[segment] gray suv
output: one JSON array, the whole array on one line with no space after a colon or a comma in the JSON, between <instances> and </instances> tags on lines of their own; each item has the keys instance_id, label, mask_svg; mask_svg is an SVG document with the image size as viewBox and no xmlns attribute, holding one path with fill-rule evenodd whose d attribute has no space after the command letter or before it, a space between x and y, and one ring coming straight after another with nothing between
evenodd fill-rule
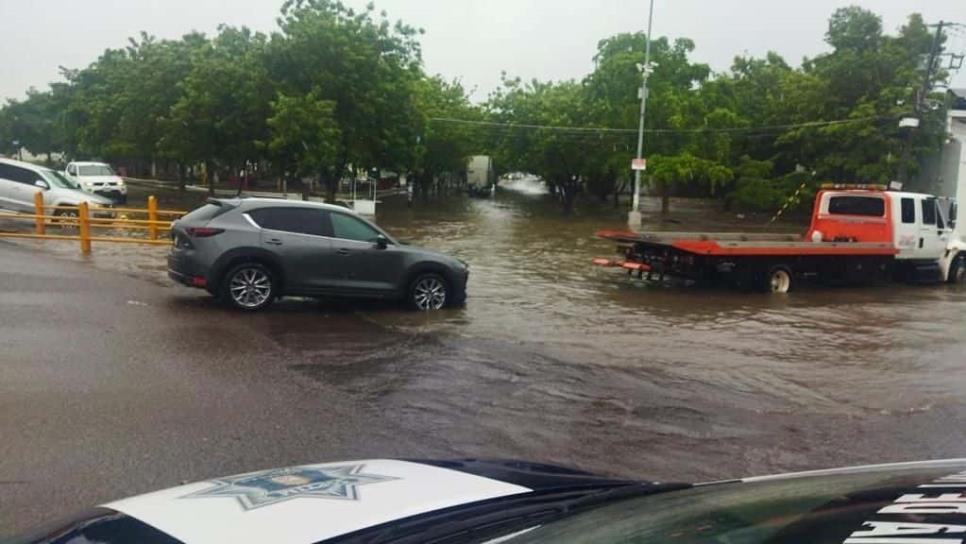
<instances>
[{"instance_id":1,"label":"gray suv","mask_svg":"<svg viewBox=\"0 0 966 544\"><path fill-rule=\"evenodd\" d=\"M259 310L284 295L315 297L336 296L400 299L419 310L433 310L464 303L468 273L467 264L450 256L401 244L372 223L344 208L319 203L261 198L238 198L234 199L209 199L207 204L176 221L171 229L172 245L168 258L168 275L183 285L207 289L212 295L242 310Z\"/></svg>"}]
</instances>

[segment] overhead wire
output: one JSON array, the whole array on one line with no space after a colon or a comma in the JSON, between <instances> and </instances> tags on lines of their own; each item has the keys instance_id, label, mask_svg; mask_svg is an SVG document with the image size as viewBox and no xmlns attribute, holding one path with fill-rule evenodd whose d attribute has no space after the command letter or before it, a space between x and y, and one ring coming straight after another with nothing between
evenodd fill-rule
<instances>
[{"instance_id":1,"label":"overhead wire","mask_svg":"<svg viewBox=\"0 0 966 544\"><path fill-rule=\"evenodd\" d=\"M770 125L743 127L722 127L718 128L708 127L685 129L663 128L646 128L643 132L652 134L742 133L781 131L799 128L813 128L863 122L875 120L891 120L893 117L881 116L867 116L855 118L774 125ZM523 123L504 123L492 121L484 121L443 117L434 117L429 120L435 122L468 125L493 129L507 132L519 129L528 130L542 130L553 131L564 134L589 134L593 136L607 134L620 134L637 135L638 129L626 128L547 125Z\"/></svg>"}]
</instances>

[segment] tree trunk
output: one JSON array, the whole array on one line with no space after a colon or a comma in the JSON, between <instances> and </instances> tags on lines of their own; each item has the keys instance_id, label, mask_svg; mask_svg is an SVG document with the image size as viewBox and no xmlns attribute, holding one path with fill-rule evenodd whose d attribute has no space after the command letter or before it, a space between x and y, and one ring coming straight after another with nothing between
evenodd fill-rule
<instances>
[{"instance_id":1,"label":"tree trunk","mask_svg":"<svg viewBox=\"0 0 966 544\"><path fill-rule=\"evenodd\" d=\"M579 183L567 182L559 184L557 187L564 214L569 215L573 213L575 200L579 189Z\"/></svg>"},{"instance_id":2,"label":"tree trunk","mask_svg":"<svg viewBox=\"0 0 966 544\"><path fill-rule=\"evenodd\" d=\"M214 189L214 176L212 175L209 161L203 161L203 176L207 184L208 188L208 195L213 196L215 192Z\"/></svg>"},{"instance_id":3,"label":"tree trunk","mask_svg":"<svg viewBox=\"0 0 966 544\"><path fill-rule=\"evenodd\" d=\"M661 202L661 214L666 215L669 213L670 187L668 183L664 181L660 182Z\"/></svg>"},{"instance_id":4,"label":"tree trunk","mask_svg":"<svg viewBox=\"0 0 966 544\"><path fill-rule=\"evenodd\" d=\"M183 194L186 190L186 185L183 165L180 161L176 164L177 172L178 190Z\"/></svg>"}]
</instances>

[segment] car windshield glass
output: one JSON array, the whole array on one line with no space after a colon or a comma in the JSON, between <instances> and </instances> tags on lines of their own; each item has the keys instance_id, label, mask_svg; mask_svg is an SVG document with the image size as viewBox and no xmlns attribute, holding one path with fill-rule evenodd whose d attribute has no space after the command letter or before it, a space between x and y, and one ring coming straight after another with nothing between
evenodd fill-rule
<instances>
[{"instance_id":1,"label":"car windshield glass","mask_svg":"<svg viewBox=\"0 0 966 544\"><path fill-rule=\"evenodd\" d=\"M855 531L860 531L866 521L879 521L880 511L908 493L922 493L918 486L955 473L955 468L932 468L899 473L875 471L788 479L782 478L746 483L723 483L626 500L542 526L509 540L514 543L532 542L657 543L673 542L677 544L706 543L776 544L787 542L843 542ZM821 534L835 538L801 539L802 535L817 535L820 528Z\"/></svg>"},{"instance_id":2,"label":"car windshield glass","mask_svg":"<svg viewBox=\"0 0 966 544\"><path fill-rule=\"evenodd\" d=\"M93 165L78 165L78 175L83 176L113 176L117 174L107 165L103 164L97 164Z\"/></svg>"},{"instance_id":3,"label":"car windshield glass","mask_svg":"<svg viewBox=\"0 0 966 544\"><path fill-rule=\"evenodd\" d=\"M70 180L60 173L52 170L41 170L40 173L51 185L51 187L56 187L74 189L80 189L79 185Z\"/></svg>"}]
</instances>

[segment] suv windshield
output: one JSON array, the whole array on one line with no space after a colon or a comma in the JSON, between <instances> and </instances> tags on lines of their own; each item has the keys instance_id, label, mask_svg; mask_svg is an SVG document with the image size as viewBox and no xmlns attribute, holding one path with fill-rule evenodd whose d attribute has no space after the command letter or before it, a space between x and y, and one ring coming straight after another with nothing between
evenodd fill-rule
<instances>
[{"instance_id":1,"label":"suv windshield","mask_svg":"<svg viewBox=\"0 0 966 544\"><path fill-rule=\"evenodd\" d=\"M40 170L41 175L50 183L52 187L56 187L74 189L80 189L80 186L57 171L44 169L46 170Z\"/></svg>"},{"instance_id":2,"label":"suv windshield","mask_svg":"<svg viewBox=\"0 0 966 544\"><path fill-rule=\"evenodd\" d=\"M96 164L94 165L78 165L78 175L83 176L113 176L117 174L106 164Z\"/></svg>"}]
</instances>

